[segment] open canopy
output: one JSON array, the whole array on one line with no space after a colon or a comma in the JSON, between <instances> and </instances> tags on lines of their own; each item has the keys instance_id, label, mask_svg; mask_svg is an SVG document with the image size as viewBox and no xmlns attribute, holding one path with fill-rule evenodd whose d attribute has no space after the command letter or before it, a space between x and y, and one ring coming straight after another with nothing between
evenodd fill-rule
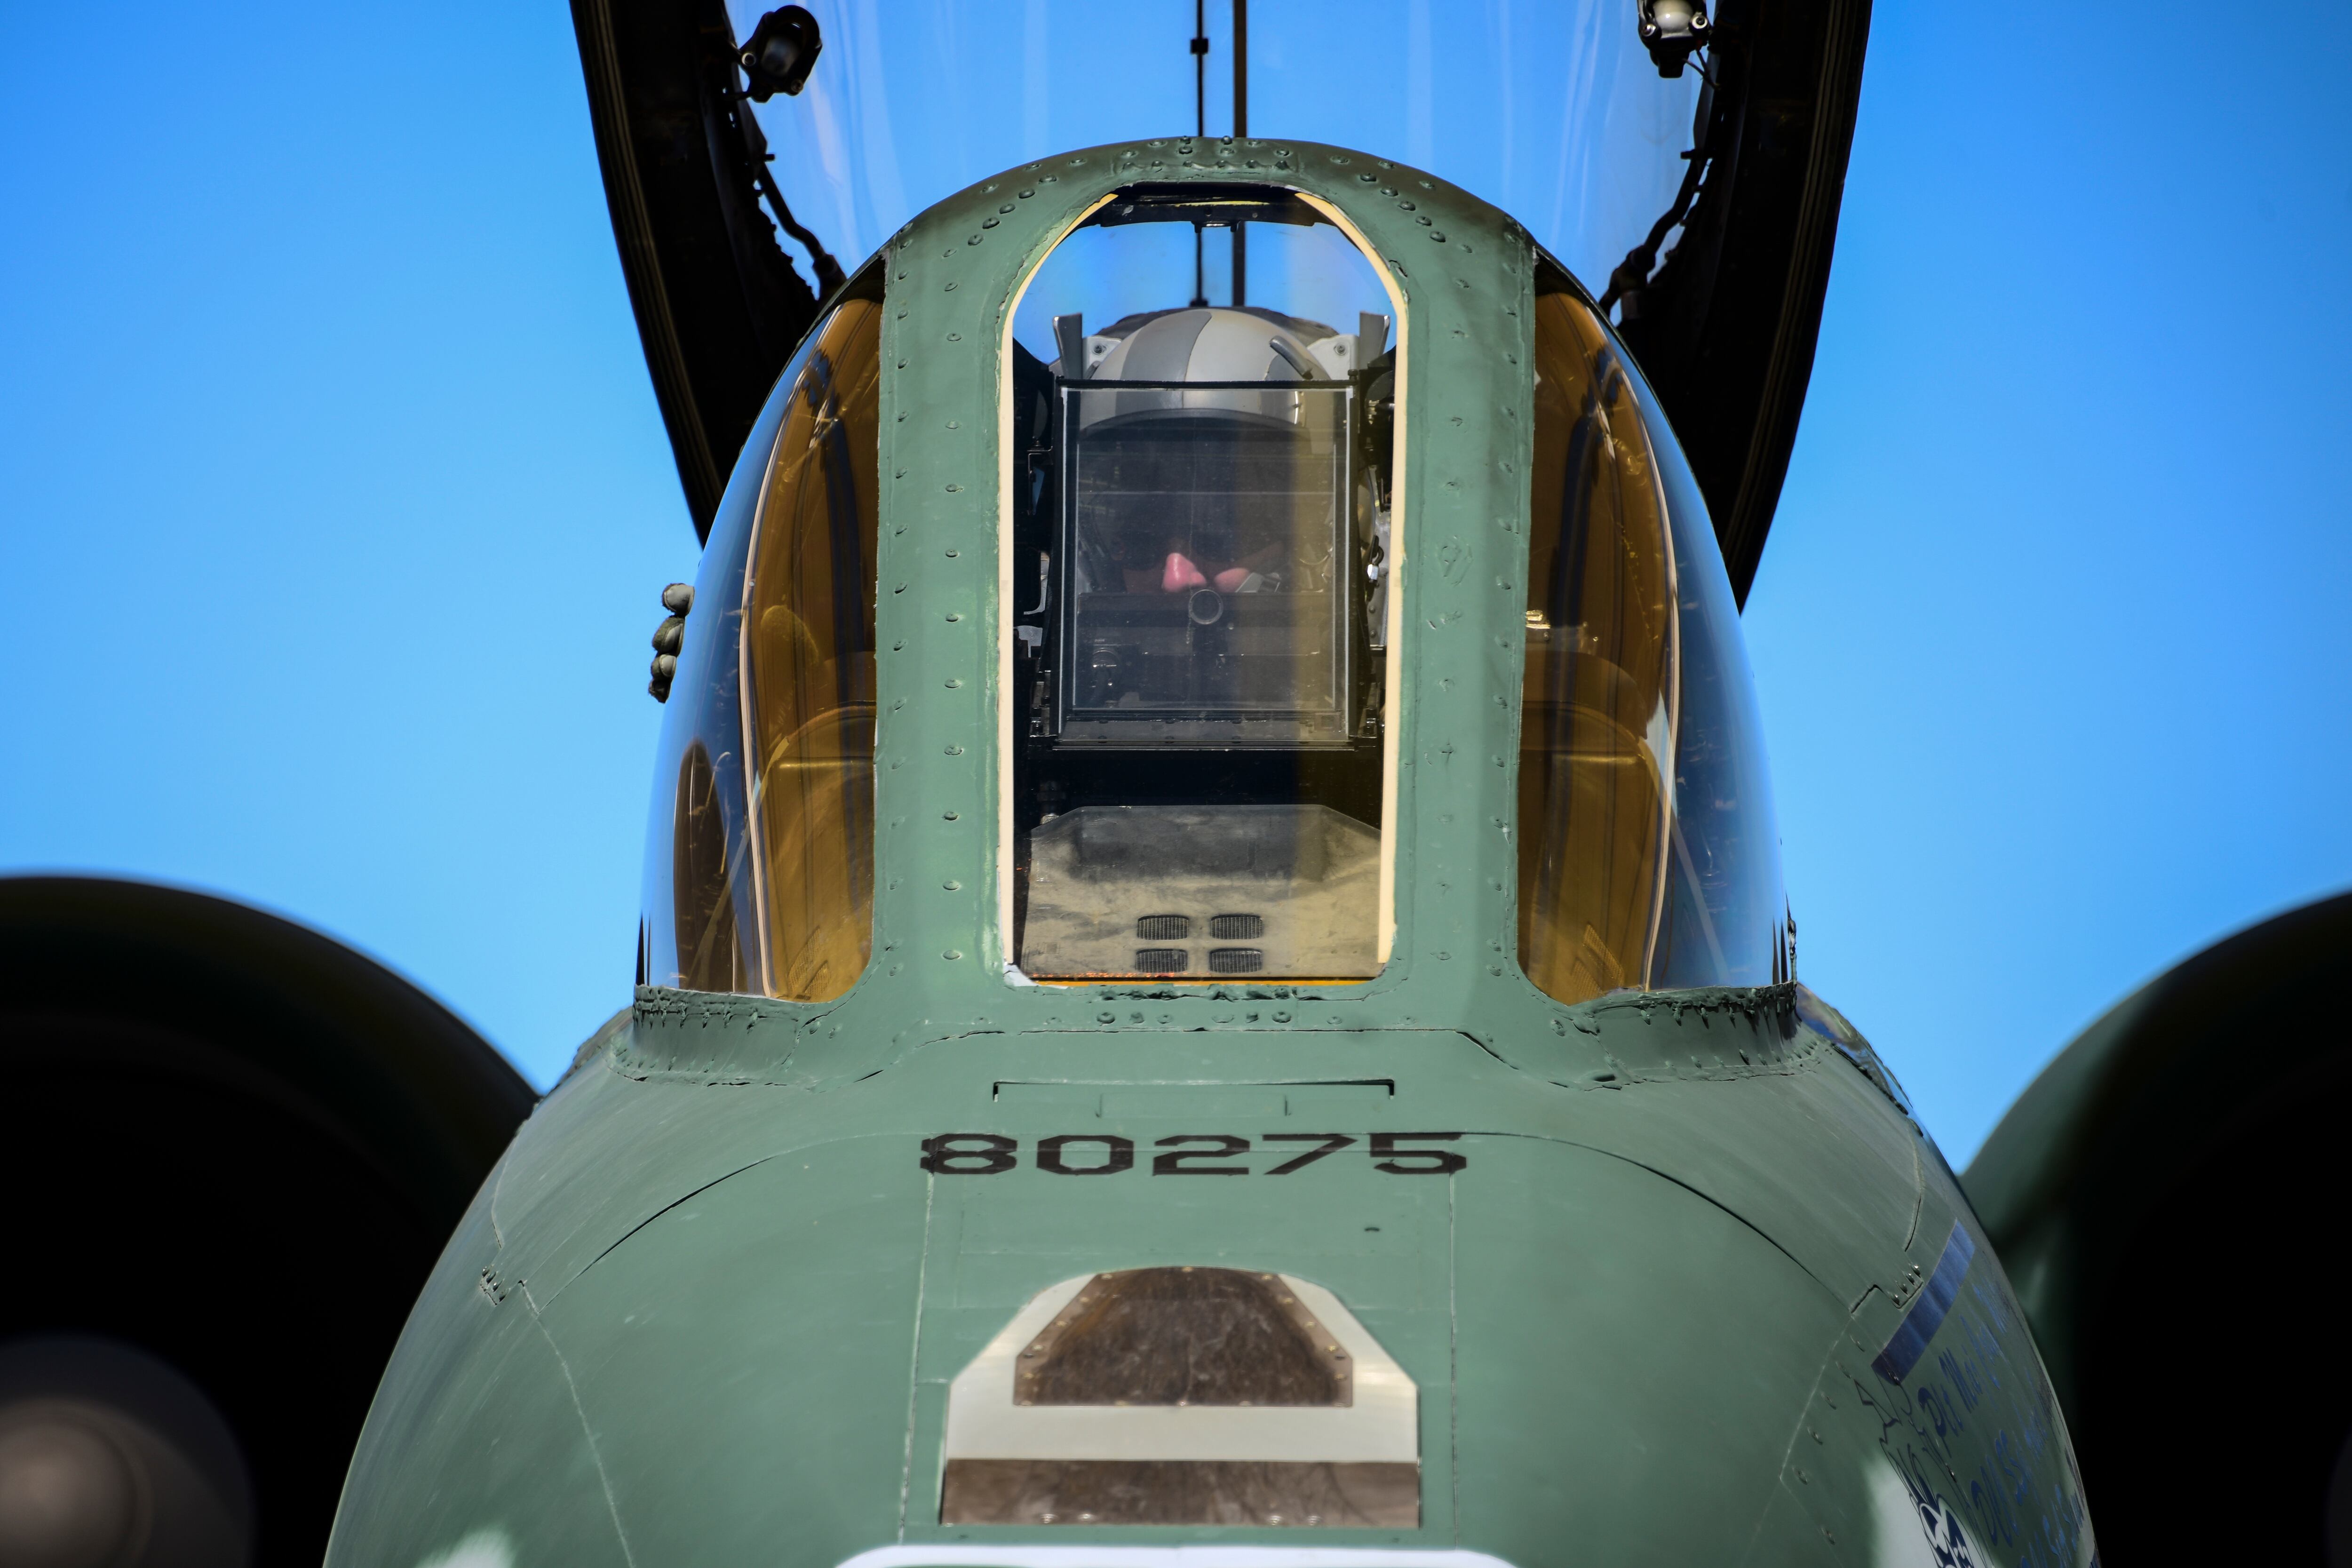
<instances>
[{"instance_id":1,"label":"open canopy","mask_svg":"<svg viewBox=\"0 0 2352 1568\"><path fill-rule=\"evenodd\" d=\"M1126 6L900 0L887 7L831 0L768 14L721 0L574 0L574 16L614 228L652 373L698 531L707 535L729 469L771 385L843 273L926 205L998 170L1072 149L1151 136L1294 137L1357 147L1441 175L1508 210L1610 309L1682 437L1743 599L1776 503L1811 367L1859 85L1869 0L1725 1L1704 18L1696 54L1650 34L1682 12L1633 0L1505 0L1467 16L1420 0ZM1238 306L1247 296L1248 255L1221 231L1200 268L1207 304Z\"/></svg>"}]
</instances>

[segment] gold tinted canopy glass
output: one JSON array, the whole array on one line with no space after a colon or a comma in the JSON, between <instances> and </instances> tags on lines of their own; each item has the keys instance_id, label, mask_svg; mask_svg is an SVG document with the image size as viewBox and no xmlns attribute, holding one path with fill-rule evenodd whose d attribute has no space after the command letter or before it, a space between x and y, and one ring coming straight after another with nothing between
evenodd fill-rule
<instances>
[{"instance_id":1,"label":"gold tinted canopy glass","mask_svg":"<svg viewBox=\"0 0 2352 1568\"><path fill-rule=\"evenodd\" d=\"M1560 291L1539 296L1536 316L1534 456L1519 776L1519 948L1522 965L1535 984L1563 1002L1645 984L1657 917L1670 805L1667 784L1674 722L1674 566L1656 461L1623 363L1579 298Z\"/></svg>"},{"instance_id":2,"label":"gold tinted canopy glass","mask_svg":"<svg viewBox=\"0 0 2352 1568\"><path fill-rule=\"evenodd\" d=\"M851 300L826 322L802 374L790 387L753 540L743 658L754 770L753 788L770 994L802 1001L829 1000L853 984L870 957L873 926L876 593L880 306Z\"/></svg>"},{"instance_id":3,"label":"gold tinted canopy glass","mask_svg":"<svg viewBox=\"0 0 2352 1568\"><path fill-rule=\"evenodd\" d=\"M877 289L840 303L796 353L751 435L705 551L665 734L647 877L641 978L689 989L761 993L797 1001L824 1001L846 992L866 967L873 943L876 563L881 309Z\"/></svg>"},{"instance_id":4,"label":"gold tinted canopy glass","mask_svg":"<svg viewBox=\"0 0 2352 1568\"><path fill-rule=\"evenodd\" d=\"M1760 733L1734 603L1713 531L1684 458L1638 373L1573 284L1548 265L1536 308L1535 411L1518 786L1518 949L1524 973L1549 995L1573 1004L1621 989L1761 985L1789 979L1790 941Z\"/></svg>"}]
</instances>

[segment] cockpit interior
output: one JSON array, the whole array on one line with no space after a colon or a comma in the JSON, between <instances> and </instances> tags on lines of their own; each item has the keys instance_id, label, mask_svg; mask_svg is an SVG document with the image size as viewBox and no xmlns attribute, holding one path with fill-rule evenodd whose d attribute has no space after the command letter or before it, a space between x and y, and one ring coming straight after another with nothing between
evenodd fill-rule
<instances>
[{"instance_id":1,"label":"cockpit interior","mask_svg":"<svg viewBox=\"0 0 2352 1568\"><path fill-rule=\"evenodd\" d=\"M1376 973L1396 359L1388 298L1375 269L1330 219L1291 193L1179 189L1127 191L1092 214L1034 274L1015 317L1010 389L1017 422L1013 544L1014 928L1018 964L1039 980L1108 976L1363 978Z\"/></svg>"}]
</instances>

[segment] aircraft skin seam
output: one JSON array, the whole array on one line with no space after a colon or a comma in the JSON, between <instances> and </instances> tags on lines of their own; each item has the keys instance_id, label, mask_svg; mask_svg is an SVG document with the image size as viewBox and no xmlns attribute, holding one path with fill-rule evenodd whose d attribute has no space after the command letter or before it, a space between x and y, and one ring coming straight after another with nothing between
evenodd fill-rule
<instances>
[{"instance_id":1,"label":"aircraft skin seam","mask_svg":"<svg viewBox=\"0 0 2352 1568\"><path fill-rule=\"evenodd\" d=\"M1618 1012L1694 1014L1756 1018L1792 1011L1793 982L1749 987L1692 987L1611 995L1564 1006L1554 1004L1555 1023L1593 1035L1601 1016ZM790 1019L800 1029L820 1022L851 995L822 1004L803 1004L744 994L646 985L638 987L632 1009L632 1025L662 1028L691 1024L751 1025ZM1367 1000L1372 982L1321 985L1311 982L1258 985L1091 983L1082 988L1091 996L1108 1002L1191 1000L1320 1003ZM613 1049L619 1050L622 1031L614 1031ZM1283 1026L1264 1026L1278 1032Z\"/></svg>"},{"instance_id":2,"label":"aircraft skin seam","mask_svg":"<svg viewBox=\"0 0 2352 1568\"><path fill-rule=\"evenodd\" d=\"M1470 1130L1471 1136L1516 1138L1559 1144L1615 1159L1653 1174L1711 1205L1760 1237L1837 1300L1828 1283L1766 1231L1717 1198L1670 1173L1623 1152L1577 1140L1522 1131ZM550 1301L608 1257L639 1231L670 1211L725 1182L769 1162L794 1152L804 1144L774 1151L682 1194L629 1226L549 1295ZM1845 1309L1849 1318L1860 1311L1871 1294L1882 1289L1874 1283ZM930 1189L927 1184L925 1235L929 1234ZM904 1486L911 1487L911 1457L903 1476ZM902 1527L907 1500L902 1496Z\"/></svg>"},{"instance_id":3,"label":"aircraft skin seam","mask_svg":"<svg viewBox=\"0 0 2352 1568\"><path fill-rule=\"evenodd\" d=\"M631 1225L623 1234L603 1247L588 1261L551 1291L548 1299L551 1303L572 1283L579 1279L641 1230L668 1213L725 1182L791 1152L787 1150L773 1152L700 1184L671 1200Z\"/></svg>"},{"instance_id":4,"label":"aircraft skin seam","mask_svg":"<svg viewBox=\"0 0 2352 1568\"><path fill-rule=\"evenodd\" d=\"M1455 1030L1505 1066L1556 1088L1583 1091L1619 1091L1653 1083L1729 1083L1767 1077L1794 1078L1820 1070L1823 1061L1836 1052L1833 1045L1809 1043L1793 1047L1779 1059L1756 1062L1721 1063L1711 1068L1685 1069L1672 1062L1665 1065L1672 1070L1644 1070L1629 1068L1611 1058L1612 1069L1605 1078L1590 1075L1569 1079L1548 1076L1544 1071L1515 1062L1488 1040L1467 1030Z\"/></svg>"},{"instance_id":5,"label":"aircraft skin seam","mask_svg":"<svg viewBox=\"0 0 2352 1568\"><path fill-rule=\"evenodd\" d=\"M1622 1011L1759 1017L1792 1011L1793 982L1748 987L1692 987L1611 995L1569 1005L1552 1005L1558 1020L1589 1035L1599 1031L1586 1021ZM818 1022L840 1006L840 1001L808 1005L744 994L646 985L638 987L631 1021L639 1026L673 1027L686 1023L746 1025L789 1019L803 1027ZM1328 985L1309 982L1274 984L1087 983L1060 988L1108 1001L1198 1000L1316 1003L1364 1000L1370 983L1342 982Z\"/></svg>"},{"instance_id":6,"label":"aircraft skin seam","mask_svg":"<svg viewBox=\"0 0 2352 1568\"><path fill-rule=\"evenodd\" d=\"M909 1355L909 1374L899 1503L898 1537L902 1542L906 1539L911 1489L912 1460L918 1420L918 1403L919 1395L919 1355L937 1177L936 1173L926 1173L923 1242L918 1257L918 1278Z\"/></svg>"},{"instance_id":7,"label":"aircraft skin seam","mask_svg":"<svg viewBox=\"0 0 2352 1568\"><path fill-rule=\"evenodd\" d=\"M1459 1226L1457 1205L1458 1176L1447 1175L1447 1273L1449 1408L1449 1478L1452 1501L1451 1537L1456 1548L1462 1544L1461 1512L1460 1380L1458 1253Z\"/></svg>"},{"instance_id":8,"label":"aircraft skin seam","mask_svg":"<svg viewBox=\"0 0 2352 1568\"><path fill-rule=\"evenodd\" d=\"M680 1081L709 1086L816 1089L835 1080L782 1077L796 1052L760 1068L665 1065L632 1051L639 1029L650 1026L656 1035L691 1025L751 1026L790 1018L795 1036L816 1026L839 1002L811 1011L766 998L641 986L631 1031L617 1032L605 1055L611 1071L632 1081ZM1600 1016L1630 1008L1646 1016L1663 1009L1678 1021L1688 1013L1745 1020L1753 1025L1787 1011L1790 984L1751 988L1702 988L1608 998L1563 1010L1553 1019L1554 1034L1595 1034ZM1545 1079L1563 1087L1622 1089L1640 1082L1727 1080L1811 1070L1824 1044L1815 1041L1798 1046L1781 1061L1727 1063L1688 1073L1674 1063L1665 1073L1617 1068L1610 1081ZM1322 1004L1336 1000L1318 992L1287 986L1187 988L1181 992L1163 986L1095 988L1095 999L1104 1002L1194 1000ZM902 1046L890 1066L929 1046L983 1035L1059 1031L976 1026ZM1258 1023L1238 1032L1303 1033L1360 1032L1348 1026L1318 1026L1302 1022ZM1506 1064L1526 1072L1487 1039L1465 1030L1455 1030ZM1165 1029L1080 1029L1067 1032L1153 1034Z\"/></svg>"},{"instance_id":9,"label":"aircraft skin seam","mask_svg":"<svg viewBox=\"0 0 2352 1568\"><path fill-rule=\"evenodd\" d=\"M615 1045L612 1072L631 1083L681 1083L710 1088L772 1089L820 1092L870 1078L904 1063L917 1052L961 1041L1015 1035L1063 1035L1150 1037L1196 1033L1216 1037L1252 1033L1324 1035L1458 1034L1506 1067L1559 1089L1617 1091L1649 1083L1733 1082L1759 1077L1795 1077L1817 1070L1831 1055L1843 1056L1833 1042L1816 1039L1791 1047L1779 1059L1719 1065L1690 1071L1670 1062L1667 1070L1642 1070L1616 1063L1606 1082L1590 1078L1561 1079L1511 1059L1489 1039L1466 1028L1444 1029L1415 1025L1317 1025L1295 1023L1205 1028L1193 1025L1065 1026L1037 1028L978 1026L907 1044L883 1066L857 1074L822 1079L778 1077L791 1058L772 1063L765 1072L622 1063ZM1737 998L1685 1004L1687 1009L1753 1019L1762 1015L1762 1006L1743 1006ZM1202 996L1217 1001L1321 1003L1328 998L1311 994L1243 998L1211 995L1205 987ZM1171 992L1105 992L1097 998L1104 1002L1176 999ZM733 994L701 994L724 1001ZM1187 993L1181 1000L1202 1000Z\"/></svg>"},{"instance_id":10,"label":"aircraft skin seam","mask_svg":"<svg viewBox=\"0 0 2352 1568\"><path fill-rule=\"evenodd\" d=\"M1767 1489L1750 1533L1748 1544L1740 1560L1744 1563L1754 1557L1765 1523L1769 1517L1773 1493L1786 1489L1785 1482L1800 1436L1807 1430L1807 1419L1815 1403L1821 1399L1824 1380L1835 1367L1839 1336L1833 1334L1816 1372L1816 1376L1796 1415L1771 1488Z\"/></svg>"},{"instance_id":11,"label":"aircraft skin seam","mask_svg":"<svg viewBox=\"0 0 2352 1568\"><path fill-rule=\"evenodd\" d=\"M1906 1254L1916 1244L1924 1213L1926 1192L1924 1160L1916 1138L1912 1144L1915 1192L1914 1214L1904 1244Z\"/></svg>"},{"instance_id":12,"label":"aircraft skin seam","mask_svg":"<svg viewBox=\"0 0 2352 1568\"><path fill-rule=\"evenodd\" d=\"M580 1399L575 1380L565 1356L543 1321L540 1305L525 1281L517 1284L528 1308L535 1329L547 1344L562 1374L569 1397L597 1473L599 1483L627 1568L636 1568L634 1553L595 1436Z\"/></svg>"},{"instance_id":13,"label":"aircraft skin seam","mask_svg":"<svg viewBox=\"0 0 2352 1568\"><path fill-rule=\"evenodd\" d=\"M499 1207L503 1189L503 1182L509 1163L506 1152L502 1152L493 1173L487 1215L493 1239L494 1253L502 1253L506 1245L499 1215Z\"/></svg>"},{"instance_id":14,"label":"aircraft skin seam","mask_svg":"<svg viewBox=\"0 0 2352 1568\"><path fill-rule=\"evenodd\" d=\"M1574 1148L1620 1161L1654 1175L1701 1199L1759 1237L1835 1299L1827 1283L1766 1231L1717 1199L1670 1173L1623 1152L1577 1140L1534 1132L1468 1129L1467 1136L1524 1139ZM695 1187L635 1223L549 1295L550 1301L647 1226L672 1210L723 1183L767 1163L788 1155L810 1145L794 1145L773 1152ZM1850 1318L1879 1286L1873 1284L1847 1310Z\"/></svg>"},{"instance_id":15,"label":"aircraft skin seam","mask_svg":"<svg viewBox=\"0 0 2352 1568\"><path fill-rule=\"evenodd\" d=\"M1833 1301L1838 1300L1829 1285L1771 1235L1721 1201L1676 1176L1623 1152L1571 1139L1537 1132L1474 1130L1465 1134L1469 1137L1517 1138L1574 1148L1620 1161L1680 1188L1725 1214L1765 1241L1822 1289ZM1874 1283L1864 1294L1863 1300L1880 1288ZM1848 1314L1859 1310L1859 1300Z\"/></svg>"}]
</instances>

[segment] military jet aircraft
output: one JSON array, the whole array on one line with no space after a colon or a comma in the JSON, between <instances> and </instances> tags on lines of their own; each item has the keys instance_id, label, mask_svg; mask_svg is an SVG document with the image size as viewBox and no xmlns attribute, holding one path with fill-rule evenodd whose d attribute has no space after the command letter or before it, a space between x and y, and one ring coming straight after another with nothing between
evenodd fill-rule
<instances>
[{"instance_id":1,"label":"military jet aircraft","mask_svg":"<svg viewBox=\"0 0 2352 1568\"><path fill-rule=\"evenodd\" d=\"M9 987L9 1170L28 1199L0 1360L0 1554L41 1564L290 1562L414 1568L753 1561L825 1568L1524 1568L1589 1562L2090 1563L2118 1552L2324 1558L2347 1421L2331 1358L2258 1356L2252 1278L2321 1223L2328 1090L2352 1060L2325 999L2352 900L2237 936L2131 1000L2057 1060L1957 1180L1868 1041L1801 981L1737 612L1766 537L1811 363L1868 23L1860 1L1499 6L1517 49L1440 82L1425 8L1390 29L1239 4L971 40L946 7L732 16L712 0L577 0L574 16L617 243L703 555L698 581L665 589L650 684L663 701L635 996L542 1101L430 999L320 937L192 894L53 879L0 883ZM923 187L887 147L887 94L950 90L923 58L1087 64L971 122L977 178ZM1547 125L1547 216L1485 153ZM1468 149L1440 168L1402 154L1440 118ZM1112 133L1018 148L1056 116Z\"/></svg>"}]
</instances>

